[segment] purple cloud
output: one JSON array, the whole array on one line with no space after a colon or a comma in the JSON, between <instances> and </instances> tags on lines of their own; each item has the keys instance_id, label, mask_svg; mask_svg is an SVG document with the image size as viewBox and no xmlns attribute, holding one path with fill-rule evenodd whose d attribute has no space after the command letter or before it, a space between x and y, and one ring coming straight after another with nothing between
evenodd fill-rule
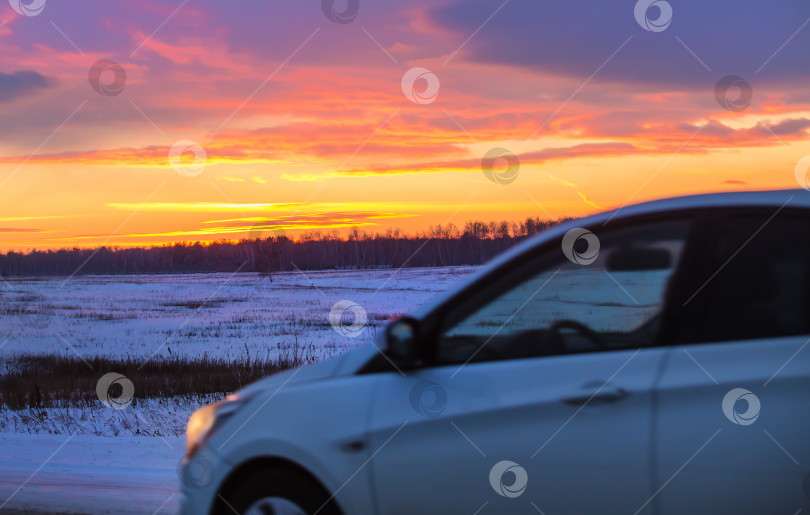
<instances>
[{"instance_id":1,"label":"purple cloud","mask_svg":"<svg viewBox=\"0 0 810 515\"><path fill-rule=\"evenodd\" d=\"M9 74L0 72L0 102L7 102L24 96L37 94L41 90L46 89L52 86L54 81L49 79L37 72L29 70L21 70Z\"/></svg>"},{"instance_id":2,"label":"purple cloud","mask_svg":"<svg viewBox=\"0 0 810 515\"><path fill-rule=\"evenodd\" d=\"M628 38L633 37L599 72L596 80L661 86L703 88L709 91L720 77L732 73L742 76L751 82L755 92L761 83L807 77L806 50L810 44L810 29L799 31L785 44L810 15L810 3L797 1L769 2L758 0L739 0L735 2L707 2L700 0L672 0L668 2L673 11L671 24L659 32L645 30L634 18L634 2L601 2L578 0L559 2L539 2L535 0L512 0L487 22L462 51L462 57L474 61L503 64L516 64L541 71L586 78L596 71ZM455 31L461 36L473 34L500 4L489 0L459 0L431 11L434 21L441 27ZM651 12L648 16L655 19L657 12Z\"/></svg>"}]
</instances>

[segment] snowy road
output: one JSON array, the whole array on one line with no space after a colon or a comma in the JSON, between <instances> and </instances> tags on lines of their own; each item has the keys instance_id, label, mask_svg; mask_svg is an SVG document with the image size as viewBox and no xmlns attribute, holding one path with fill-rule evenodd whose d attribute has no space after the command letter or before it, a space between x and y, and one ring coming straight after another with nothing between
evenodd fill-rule
<instances>
[{"instance_id":1,"label":"snowy road","mask_svg":"<svg viewBox=\"0 0 810 515\"><path fill-rule=\"evenodd\" d=\"M0 434L0 448L4 449L0 468L0 512L21 513L31 512L36 513L177 513L179 507L177 465L183 453L183 438L123 437L103 437L80 435L71 438L65 435Z\"/></svg>"}]
</instances>

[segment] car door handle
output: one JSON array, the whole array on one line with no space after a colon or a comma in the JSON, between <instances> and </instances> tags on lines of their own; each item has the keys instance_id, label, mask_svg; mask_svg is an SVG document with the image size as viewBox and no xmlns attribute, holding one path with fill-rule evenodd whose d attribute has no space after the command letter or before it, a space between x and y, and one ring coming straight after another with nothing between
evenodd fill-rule
<instances>
[{"instance_id":1,"label":"car door handle","mask_svg":"<svg viewBox=\"0 0 810 515\"><path fill-rule=\"evenodd\" d=\"M618 387L606 387L599 389L595 389L590 393L583 393L568 397L563 398L563 402L570 405L583 405L591 403L612 403L623 399L629 395L627 391Z\"/></svg>"}]
</instances>

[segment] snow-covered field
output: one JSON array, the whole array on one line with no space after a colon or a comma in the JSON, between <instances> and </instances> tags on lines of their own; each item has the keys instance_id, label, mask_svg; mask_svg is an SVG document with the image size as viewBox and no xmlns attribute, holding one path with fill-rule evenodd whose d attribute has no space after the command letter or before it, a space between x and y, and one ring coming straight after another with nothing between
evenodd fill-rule
<instances>
[{"instance_id":1,"label":"snow-covered field","mask_svg":"<svg viewBox=\"0 0 810 515\"><path fill-rule=\"evenodd\" d=\"M141 276L85 276L70 278L32 278L0 280L0 356L4 364L20 354L64 354L84 359L94 357L156 359L170 355L196 359L205 355L237 360L256 355L272 359L299 351L311 359L329 357L372 339L387 320L421 305L472 272L472 267L389 270L357 270L279 273L270 276L254 274L147 275ZM0 411L0 510L63 511L73 513L172 513L178 510L176 467L183 454L182 430L189 415L200 402L150 399L122 410L91 406ZM366 327L358 334L341 334L330 325L329 314L335 303L346 300L359 304L367 314Z\"/></svg>"},{"instance_id":2,"label":"snow-covered field","mask_svg":"<svg viewBox=\"0 0 810 515\"><path fill-rule=\"evenodd\" d=\"M110 358L128 357L145 361L173 357L192 359L208 356L236 361L259 357L270 360L295 357L313 361L333 356L371 339L390 318L413 309L474 270L456 267L391 270L351 270L278 273L273 275L243 274L154 275L132 276L80 276L67 280L60 278L7 279L0 290L0 358L5 366L20 354L63 354L85 360L98 356ZM105 436L134 435L181 436L190 413L207 399L142 399L125 410L111 410L102 404L0 411L0 433L15 432L58 434L74 433ZM366 313L365 327L353 326L354 314L349 311L341 319L350 330L342 334L330 324L330 310L341 300L359 304Z\"/></svg>"},{"instance_id":3,"label":"snow-covered field","mask_svg":"<svg viewBox=\"0 0 810 515\"><path fill-rule=\"evenodd\" d=\"M63 278L9 279L0 282L0 352L5 356L16 353L68 353L87 358L92 356L149 358L172 355L196 357L206 354L236 360L245 358L247 354L275 357L296 344L309 350L318 358L339 353L373 337L386 320L417 307L473 271L472 267L289 272L269 275L245 274L148 275L126 276L78 276L67 281ZM348 337L333 331L328 318L330 310L340 300L352 301L363 307L369 317L366 329L356 337Z\"/></svg>"}]
</instances>

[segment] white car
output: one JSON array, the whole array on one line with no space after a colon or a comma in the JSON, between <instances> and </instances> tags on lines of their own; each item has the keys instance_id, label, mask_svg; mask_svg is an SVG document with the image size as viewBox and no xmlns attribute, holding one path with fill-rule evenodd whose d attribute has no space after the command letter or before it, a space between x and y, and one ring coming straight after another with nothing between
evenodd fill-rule
<instances>
[{"instance_id":1,"label":"white car","mask_svg":"<svg viewBox=\"0 0 810 515\"><path fill-rule=\"evenodd\" d=\"M184 513L404 514L409 513L636 513L795 513L810 509L810 295L810 192L799 190L702 195L651 202L564 223L527 240L485 266L465 284L432 305L390 324L378 346L368 345L314 365L275 374L195 413L189 421L187 454L181 469Z\"/></svg>"}]
</instances>

